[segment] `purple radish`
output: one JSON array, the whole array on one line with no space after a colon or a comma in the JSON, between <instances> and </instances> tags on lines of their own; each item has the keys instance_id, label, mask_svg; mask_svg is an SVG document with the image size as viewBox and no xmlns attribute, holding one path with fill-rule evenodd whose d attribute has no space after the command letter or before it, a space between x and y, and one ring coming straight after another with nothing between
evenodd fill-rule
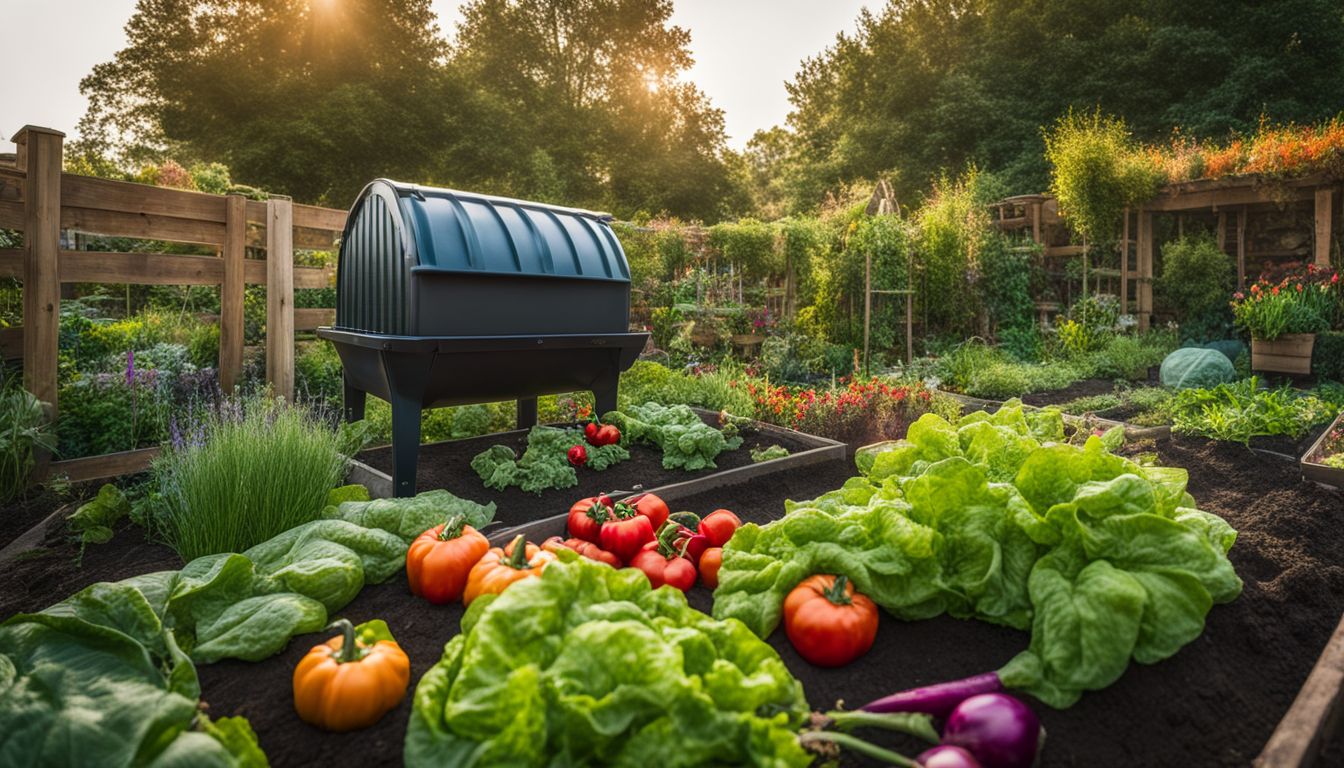
<instances>
[{"instance_id":1,"label":"purple radish","mask_svg":"<svg viewBox=\"0 0 1344 768\"><path fill-rule=\"evenodd\" d=\"M945 718L963 701L971 697L983 694L998 693L1004 689L997 673L991 672L959 680L911 689L876 700L861 707L864 711L885 713L892 712L917 712L929 714L939 718Z\"/></svg>"},{"instance_id":2,"label":"purple radish","mask_svg":"<svg viewBox=\"0 0 1344 768\"><path fill-rule=\"evenodd\" d=\"M929 749L917 756L916 763L923 768L984 768L967 749L951 745L941 745Z\"/></svg>"},{"instance_id":3,"label":"purple radish","mask_svg":"<svg viewBox=\"0 0 1344 768\"><path fill-rule=\"evenodd\" d=\"M942 744L961 747L973 754L983 768L1030 768L1034 763L1043 735L1039 720L1032 710L1020 700L1006 694L990 693L969 697L957 705L948 716L942 734Z\"/></svg>"}]
</instances>

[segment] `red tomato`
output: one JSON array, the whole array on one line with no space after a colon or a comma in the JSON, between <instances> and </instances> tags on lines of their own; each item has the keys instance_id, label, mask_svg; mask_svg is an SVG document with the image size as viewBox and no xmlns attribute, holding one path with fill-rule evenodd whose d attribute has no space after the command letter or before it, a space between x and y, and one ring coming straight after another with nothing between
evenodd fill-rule
<instances>
[{"instance_id":1,"label":"red tomato","mask_svg":"<svg viewBox=\"0 0 1344 768\"><path fill-rule=\"evenodd\" d=\"M585 440L592 445L600 445L595 442L596 436L599 429L599 425L596 421L591 421L585 425L584 432Z\"/></svg>"},{"instance_id":2,"label":"red tomato","mask_svg":"<svg viewBox=\"0 0 1344 768\"><path fill-rule=\"evenodd\" d=\"M718 576L722 561L723 548L713 547L705 550L699 560L699 569L700 577L705 586L711 589L716 589L718 585Z\"/></svg>"},{"instance_id":3,"label":"red tomato","mask_svg":"<svg viewBox=\"0 0 1344 768\"><path fill-rule=\"evenodd\" d=\"M819 666L834 667L845 665L867 652L874 642L878 623L877 609L872 600L856 592L845 576L815 575L803 581L788 594L783 605L783 617L786 633L792 645L804 659Z\"/></svg>"},{"instance_id":4,"label":"red tomato","mask_svg":"<svg viewBox=\"0 0 1344 768\"><path fill-rule=\"evenodd\" d=\"M552 536L545 540L542 545L543 550L554 552L559 548L567 548L586 558L605 563L615 568L622 567L620 560L613 554L602 549L596 544L577 538L571 538L563 541L560 536Z\"/></svg>"},{"instance_id":5,"label":"red tomato","mask_svg":"<svg viewBox=\"0 0 1344 768\"><path fill-rule=\"evenodd\" d=\"M661 545L659 541L650 541L629 562L630 567L637 568L644 572L655 589L665 585L672 586L684 592L688 590L694 585L696 578L696 568L688 559L678 556L668 556L660 549Z\"/></svg>"},{"instance_id":6,"label":"red tomato","mask_svg":"<svg viewBox=\"0 0 1344 768\"><path fill-rule=\"evenodd\" d=\"M616 505L613 511L613 517L602 524L599 534L601 548L616 555L624 563L629 563L645 544L655 540L654 529L648 517L637 513L632 507L622 503Z\"/></svg>"},{"instance_id":7,"label":"red tomato","mask_svg":"<svg viewBox=\"0 0 1344 768\"><path fill-rule=\"evenodd\" d=\"M577 444L568 449L567 454L567 458L570 464L575 467L579 467L584 465L588 462L588 457L586 449L583 445Z\"/></svg>"},{"instance_id":8,"label":"red tomato","mask_svg":"<svg viewBox=\"0 0 1344 768\"><path fill-rule=\"evenodd\" d=\"M597 430L595 436L595 445L601 446L612 445L619 443L621 438L621 434L618 428L613 425L602 425Z\"/></svg>"},{"instance_id":9,"label":"red tomato","mask_svg":"<svg viewBox=\"0 0 1344 768\"><path fill-rule=\"evenodd\" d=\"M596 543L600 542L600 530L602 523L611 518L613 503L609 497L603 495L579 500L570 509L567 520L567 529L570 536Z\"/></svg>"},{"instance_id":10,"label":"red tomato","mask_svg":"<svg viewBox=\"0 0 1344 768\"><path fill-rule=\"evenodd\" d=\"M657 531L667 520L670 514L670 510L667 504L654 494L637 494L623 502L630 505L640 514L649 518L653 530Z\"/></svg>"},{"instance_id":11,"label":"red tomato","mask_svg":"<svg viewBox=\"0 0 1344 768\"><path fill-rule=\"evenodd\" d=\"M718 509L701 520L698 529L699 533L705 536L711 547L721 547L726 544L733 534L742 524L740 519L732 512L726 509Z\"/></svg>"}]
</instances>

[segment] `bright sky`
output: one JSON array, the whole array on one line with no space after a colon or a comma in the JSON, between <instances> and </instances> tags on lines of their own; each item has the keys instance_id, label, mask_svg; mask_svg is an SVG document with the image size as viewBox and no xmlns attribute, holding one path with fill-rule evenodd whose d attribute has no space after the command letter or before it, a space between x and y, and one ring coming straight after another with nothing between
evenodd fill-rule
<instances>
[{"instance_id":1,"label":"bright sky","mask_svg":"<svg viewBox=\"0 0 1344 768\"><path fill-rule=\"evenodd\" d=\"M883 0L676 0L673 22L690 30L695 64L686 77L698 84L725 114L730 146L741 149L756 130L783 123L789 109L784 83L794 75L802 58L824 51L838 32L852 30L861 7L880 8ZM98 63L109 60L125 43L123 28L135 8L135 0L0 0L0 10L5 20L6 51L11 62L42 62L41 68L11 68L0 84L0 151L13 151L7 139L24 124L44 125L75 135L75 125L85 109L77 84ZM464 0L433 0L443 30L451 35Z\"/></svg>"}]
</instances>

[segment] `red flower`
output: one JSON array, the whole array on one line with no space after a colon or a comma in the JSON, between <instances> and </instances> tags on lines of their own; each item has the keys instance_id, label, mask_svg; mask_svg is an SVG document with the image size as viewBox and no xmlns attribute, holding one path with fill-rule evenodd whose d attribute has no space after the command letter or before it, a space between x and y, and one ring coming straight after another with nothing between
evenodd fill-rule
<instances>
[{"instance_id":1,"label":"red flower","mask_svg":"<svg viewBox=\"0 0 1344 768\"><path fill-rule=\"evenodd\" d=\"M1280 291L1279 285L1272 288L1272 294L1274 295L1278 295Z\"/></svg>"},{"instance_id":2,"label":"red flower","mask_svg":"<svg viewBox=\"0 0 1344 768\"><path fill-rule=\"evenodd\" d=\"M1296 290L1301 293L1304 289L1302 283L1297 283L1296 286Z\"/></svg>"},{"instance_id":3,"label":"red flower","mask_svg":"<svg viewBox=\"0 0 1344 768\"><path fill-rule=\"evenodd\" d=\"M1339 281L1339 273L1336 272L1332 277L1331 282L1333 284L1337 284Z\"/></svg>"}]
</instances>

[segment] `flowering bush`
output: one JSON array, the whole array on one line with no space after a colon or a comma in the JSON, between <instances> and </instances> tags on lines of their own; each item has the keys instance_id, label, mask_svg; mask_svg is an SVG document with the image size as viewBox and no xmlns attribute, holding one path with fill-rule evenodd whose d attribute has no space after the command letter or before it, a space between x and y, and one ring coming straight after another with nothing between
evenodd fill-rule
<instances>
[{"instance_id":1,"label":"flowering bush","mask_svg":"<svg viewBox=\"0 0 1344 768\"><path fill-rule=\"evenodd\" d=\"M925 412L938 409L942 404L935 402L936 394L921 383L889 384L874 376L867 380L856 379L842 380L843 386L831 389L799 388L752 381L741 382L752 398L758 420L818 435L855 442L904 433L904 426Z\"/></svg>"},{"instance_id":2,"label":"flowering bush","mask_svg":"<svg viewBox=\"0 0 1344 768\"><path fill-rule=\"evenodd\" d=\"M1231 176L1258 174L1283 178L1301 176L1320 171L1337 173L1344 168L1344 121L1337 117L1327 122L1312 126L1283 125L1277 126L1263 123L1251 137L1234 139L1222 145L1203 144L1180 136L1168 146L1149 148L1149 155L1170 182L1223 178Z\"/></svg>"},{"instance_id":3,"label":"flowering bush","mask_svg":"<svg viewBox=\"0 0 1344 768\"><path fill-rule=\"evenodd\" d=\"M1299 278L1290 274L1275 282L1263 276L1250 288L1248 295L1237 291L1231 304L1237 325L1247 330L1256 339L1273 340L1285 334L1322 332L1329 329L1331 316L1338 300L1339 276L1337 272L1327 272L1322 279ZM1317 270L1311 265L1308 271L1312 278L1317 276Z\"/></svg>"}]
</instances>

